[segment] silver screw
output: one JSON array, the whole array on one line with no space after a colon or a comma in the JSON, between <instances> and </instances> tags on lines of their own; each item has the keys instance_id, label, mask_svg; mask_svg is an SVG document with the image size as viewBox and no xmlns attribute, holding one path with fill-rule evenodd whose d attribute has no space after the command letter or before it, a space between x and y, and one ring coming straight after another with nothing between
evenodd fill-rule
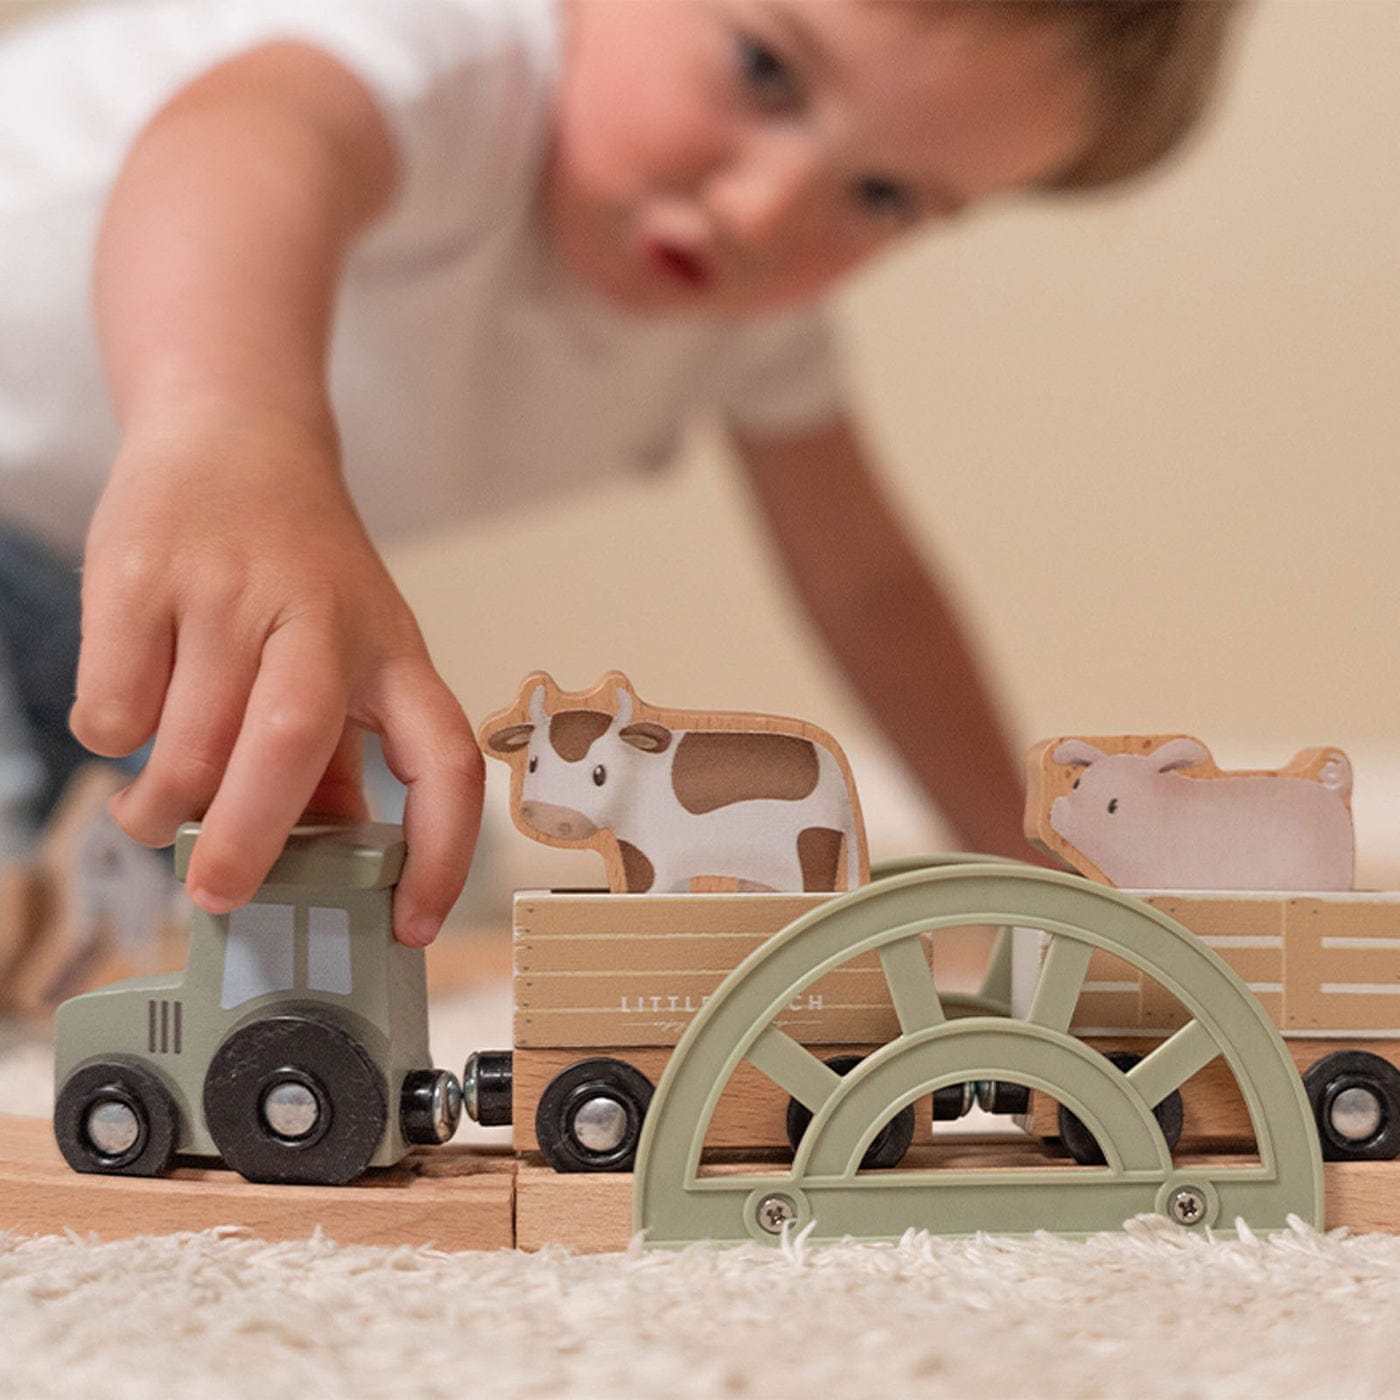
<instances>
[{"instance_id":1,"label":"silver screw","mask_svg":"<svg viewBox=\"0 0 1400 1400\"><path fill-rule=\"evenodd\" d=\"M784 1196L774 1195L762 1199L757 1208L757 1222L765 1232L776 1235L781 1233L784 1225L793 1222L796 1217L796 1211L791 1201Z\"/></svg>"},{"instance_id":2,"label":"silver screw","mask_svg":"<svg viewBox=\"0 0 1400 1400\"><path fill-rule=\"evenodd\" d=\"M305 1085L296 1081L283 1081L272 1086L264 1095L261 1108L264 1121L276 1136L287 1141L296 1141L309 1135L316 1126L320 1116L320 1108L316 1095Z\"/></svg>"},{"instance_id":3,"label":"silver screw","mask_svg":"<svg viewBox=\"0 0 1400 1400\"><path fill-rule=\"evenodd\" d=\"M1174 1220L1183 1225L1190 1226L1196 1224L1204 1217L1206 1209L1206 1200L1202 1193L1194 1187L1184 1187L1173 1192L1168 1203L1169 1213Z\"/></svg>"},{"instance_id":4,"label":"silver screw","mask_svg":"<svg viewBox=\"0 0 1400 1400\"><path fill-rule=\"evenodd\" d=\"M89 1141L104 1157L113 1158L122 1156L135 1145L140 1135L140 1122L134 1110L126 1103L114 1100L104 1100L94 1105L88 1113L85 1124L85 1131Z\"/></svg>"}]
</instances>

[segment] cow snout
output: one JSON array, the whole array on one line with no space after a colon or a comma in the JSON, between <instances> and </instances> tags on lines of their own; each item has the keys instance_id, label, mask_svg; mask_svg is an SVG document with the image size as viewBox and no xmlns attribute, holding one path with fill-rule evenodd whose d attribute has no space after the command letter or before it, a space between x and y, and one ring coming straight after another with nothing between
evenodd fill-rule
<instances>
[{"instance_id":1,"label":"cow snout","mask_svg":"<svg viewBox=\"0 0 1400 1400\"><path fill-rule=\"evenodd\" d=\"M558 839L571 840L583 840L593 835L599 828L586 816L577 810L555 804L537 801L523 801L520 806L521 817L529 825L544 834Z\"/></svg>"}]
</instances>

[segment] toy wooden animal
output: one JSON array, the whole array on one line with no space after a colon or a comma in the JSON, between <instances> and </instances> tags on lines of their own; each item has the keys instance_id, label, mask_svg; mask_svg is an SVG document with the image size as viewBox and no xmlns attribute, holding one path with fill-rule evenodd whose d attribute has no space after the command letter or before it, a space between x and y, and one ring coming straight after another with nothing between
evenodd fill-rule
<instances>
[{"instance_id":1,"label":"toy wooden animal","mask_svg":"<svg viewBox=\"0 0 1400 1400\"><path fill-rule=\"evenodd\" d=\"M66 996L131 975L173 970L184 962L186 899L166 860L124 837L106 807L110 797L127 780L111 765L95 763L80 768L67 786L31 863L0 870L0 1011L30 1016L45 1016Z\"/></svg>"},{"instance_id":2,"label":"toy wooden animal","mask_svg":"<svg viewBox=\"0 0 1400 1400\"><path fill-rule=\"evenodd\" d=\"M1036 845L1094 880L1117 886L1144 889L1331 890L1352 887L1354 851L1350 802L1352 771L1346 755L1336 748L1308 748L1279 770L1221 771L1201 741L1180 734L1102 738L1062 737L1033 746L1028 756L1027 837Z\"/></svg>"},{"instance_id":3,"label":"toy wooden animal","mask_svg":"<svg viewBox=\"0 0 1400 1400\"><path fill-rule=\"evenodd\" d=\"M564 692L543 672L526 677L513 706L486 719L481 729L483 750L512 764L511 811L517 828L544 844L597 849L604 857L612 892L682 892L694 889L833 891L853 888L869 879L864 827L850 767L834 738L814 725L770 716L661 709L642 702L623 673L609 672L588 692Z\"/></svg>"}]
</instances>

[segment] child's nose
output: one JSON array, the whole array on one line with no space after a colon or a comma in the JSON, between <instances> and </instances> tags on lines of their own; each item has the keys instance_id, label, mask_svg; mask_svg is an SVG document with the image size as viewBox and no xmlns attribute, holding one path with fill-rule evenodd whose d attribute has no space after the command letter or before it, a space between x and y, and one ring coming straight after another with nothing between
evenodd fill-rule
<instances>
[{"instance_id":1,"label":"child's nose","mask_svg":"<svg viewBox=\"0 0 1400 1400\"><path fill-rule=\"evenodd\" d=\"M709 192L710 209L726 237L739 246L762 247L784 237L807 204L816 180L816 162L811 152L798 142L774 142L752 152L711 180Z\"/></svg>"}]
</instances>

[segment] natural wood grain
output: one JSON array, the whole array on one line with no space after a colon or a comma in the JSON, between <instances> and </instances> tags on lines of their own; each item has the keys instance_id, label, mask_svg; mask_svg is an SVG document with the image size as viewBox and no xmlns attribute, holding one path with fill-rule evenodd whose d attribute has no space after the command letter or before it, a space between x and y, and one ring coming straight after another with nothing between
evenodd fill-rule
<instances>
[{"instance_id":1,"label":"natural wood grain","mask_svg":"<svg viewBox=\"0 0 1400 1400\"><path fill-rule=\"evenodd\" d=\"M356 1185L338 1188L255 1186L224 1170L184 1167L170 1177L154 1180L81 1175L71 1172L58 1156L47 1120L0 1116L0 1229L32 1236L74 1231L114 1239L236 1225L267 1241L307 1237L318 1225L327 1236L343 1244L430 1245L449 1250L562 1245L584 1253L626 1249L631 1233L631 1180L628 1174L557 1175L535 1158L492 1149L460 1147L421 1152L399 1168L369 1174ZM1400 1166L1385 1162L1349 1162L1325 1166L1327 1227L1400 1234ZM1029 1138L944 1136L912 1149L906 1166L958 1170L1046 1167L1074 1170L1074 1162ZM781 1170L783 1156L727 1161L706 1166L707 1175ZM1196 1161L1243 1160L1217 1151Z\"/></svg>"},{"instance_id":2,"label":"natural wood grain","mask_svg":"<svg viewBox=\"0 0 1400 1400\"><path fill-rule=\"evenodd\" d=\"M266 1240L305 1238L318 1228L341 1244L430 1245L449 1250L506 1248L513 1246L514 1158L507 1153L453 1147L417 1153L395 1168L373 1172L347 1187L284 1187L252 1184L226 1169L190 1166L158 1180L72 1173L59 1155L48 1120L0 1116L0 1227L28 1236L70 1231L112 1239L236 1225Z\"/></svg>"}]
</instances>

